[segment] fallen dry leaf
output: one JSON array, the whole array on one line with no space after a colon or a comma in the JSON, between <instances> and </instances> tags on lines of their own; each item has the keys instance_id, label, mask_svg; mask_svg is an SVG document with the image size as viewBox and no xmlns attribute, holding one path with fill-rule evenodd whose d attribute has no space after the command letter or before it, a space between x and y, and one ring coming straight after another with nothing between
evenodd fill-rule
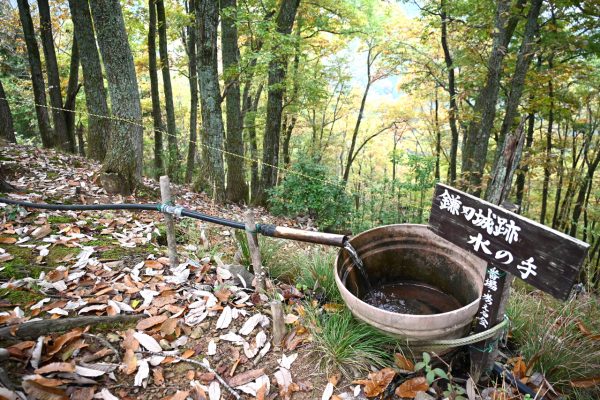
<instances>
[{"instance_id":1,"label":"fallen dry leaf","mask_svg":"<svg viewBox=\"0 0 600 400\"><path fill-rule=\"evenodd\" d=\"M585 378L573 380L570 381L571 386L578 388L590 388L592 387L600 384L600 376L594 376L596 377Z\"/></svg>"},{"instance_id":2,"label":"fallen dry leaf","mask_svg":"<svg viewBox=\"0 0 600 400\"><path fill-rule=\"evenodd\" d=\"M136 329L141 330L145 330L162 323L168 318L167 316L163 314L164 315L159 315L140 320L136 325Z\"/></svg>"},{"instance_id":3,"label":"fallen dry leaf","mask_svg":"<svg viewBox=\"0 0 600 400\"><path fill-rule=\"evenodd\" d=\"M51 356L55 354L60 351L65 344L77 338L81 337L82 333L83 333L83 329L78 328L73 330L58 337L49 348L47 353Z\"/></svg>"},{"instance_id":4,"label":"fallen dry leaf","mask_svg":"<svg viewBox=\"0 0 600 400\"><path fill-rule=\"evenodd\" d=\"M515 378L520 379L524 378L526 376L527 368L527 367L521 356L519 356L515 362L512 372L515 377Z\"/></svg>"},{"instance_id":5,"label":"fallen dry leaf","mask_svg":"<svg viewBox=\"0 0 600 400\"><path fill-rule=\"evenodd\" d=\"M75 367L73 364L64 362L56 362L44 366L33 371L37 374L42 374L56 372L75 372Z\"/></svg>"},{"instance_id":6,"label":"fallen dry leaf","mask_svg":"<svg viewBox=\"0 0 600 400\"><path fill-rule=\"evenodd\" d=\"M366 397L374 397L380 395L385 390L396 374L394 370L390 368L383 368L382 370L375 372L370 373L367 380L359 380L352 382L365 386L364 390Z\"/></svg>"},{"instance_id":7,"label":"fallen dry leaf","mask_svg":"<svg viewBox=\"0 0 600 400\"><path fill-rule=\"evenodd\" d=\"M414 371L414 363L401 354L399 353L395 353L394 357L396 366L402 370L408 371L410 372Z\"/></svg>"},{"instance_id":8,"label":"fallen dry leaf","mask_svg":"<svg viewBox=\"0 0 600 400\"><path fill-rule=\"evenodd\" d=\"M429 389L429 385L425 377L416 377L405 381L396 389L395 394L400 397L405 398L415 398L418 391L425 391Z\"/></svg>"}]
</instances>

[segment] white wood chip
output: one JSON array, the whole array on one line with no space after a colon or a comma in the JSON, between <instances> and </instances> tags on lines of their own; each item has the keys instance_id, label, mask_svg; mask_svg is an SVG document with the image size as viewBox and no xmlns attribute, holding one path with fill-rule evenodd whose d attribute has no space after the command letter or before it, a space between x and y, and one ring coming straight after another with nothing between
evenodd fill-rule
<instances>
[{"instance_id":1,"label":"white wood chip","mask_svg":"<svg viewBox=\"0 0 600 400\"><path fill-rule=\"evenodd\" d=\"M152 337L142 332L135 332L133 335L136 340L145 348L150 351L157 352L162 352L162 349L159 343Z\"/></svg>"},{"instance_id":2,"label":"white wood chip","mask_svg":"<svg viewBox=\"0 0 600 400\"><path fill-rule=\"evenodd\" d=\"M59 315L68 316L68 312L60 308L56 307L51 310L47 312L50 314L55 314Z\"/></svg>"},{"instance_id":3,"label":"white wood chip","mask_svg":"<svg viewBox=\"0 0 600 400\"><path fill-rule=\"evenodd\" d=\"M329 400L333 394L334 388L333 384L330 382L328 382L326 386L322 395L321 400Z\"/></svg>"},{"instance_id":4,"label":"white wood chip","mask_svg":"<svg viewBox=\"0 0 600 400\"><path fill-rule=\"evenodd\" d=\"M38 339L36 344L32 352L31 360L30 361L31 365L34 369L38 369L41 358L43 346L45 338L44 336L40 336Z\"/></svg>"},{"instance_id":5,"label":"white wood chip","mask_svg":"<svg viewBox=\"0 0 600 400\"><path fill-rule=\"evenodd\" d=\"M290 369L292 364L296 359L298 355L299 354L295 353L287 357L285 354L282 354L282 358L278 360L279 366L283 368Z\"/></svg>"},{"instance_id":6,"label":"white wood chip","mask_svg":"<svg viewBox=\"0 0 600 400\"><path fill-rule=\"evenodd\" d=\"M238 335L233 332L229 332L229 333L220 336L220 339L223 340L232 342L237 345L243 345L245 342L244 338Z\"/></svg>"},{"instance_id":7,"label":"white wood chip","mask_svg":"<svg viewBox=\"0 0 600 400\"><path fill-rule=\"evenodd\" d=\"M105 371L80 366L76 366L75 368L75 372L79 375L85 377L98 377L103 375L107 372Z\"/></svg>"},{"instance_id":8,"label":"white wood chip","mask_svg":"<svg viewBox=\"0 0 600 400\"><path fill-rule=\"evenodd\" d=\"M260 323L262 327L268 325L269 321L267 317L259 313L257 313L251 317L247 320L239 331L239 334L246 336L252 332L256 326Z\"/></svg>"},{"instance_id":9,"label":"white wood chip","mask_svg":"<svg viewBox=\"0 0 600 400\"><path fill-rule=\"evenodd\" d=\"M208 345L207 355L214 355L216 354L216 350L217 348L216 344L214 340L210 340L209 344Z\"/></svg>"},{"instance_id":10,"label":"white wood chip","mask_svg":"<svg viewBox=\"0 0 600 400\"><path fill-rule=\"evenodd\" d=\"M218 320L216 325L216 329L224 329L228 328L232 321L232 309L228 306L226 306L223 310Z\"/></svg>"},{"instance_id":11,"label":"white wood chip","mask_svg":"<svg viewBox=\"0 0 600 400\"><path fill-rule=\"evenodd\" d=\"M209 386L209 391L208 389L209 395L209 399L212 400L220 400L221 396L221 389L219 384L215 379Z\"/></svg>"},{"instance_id":12,"label":"white wood chip","mask_svg":"<svg viewBox=\"0 0 600 400\"><path fill-rule=\"evenodd\" d=\"M140 359L142 360L138 360L138 370L135 376L134 381L134 385L137 386L142 386L143 382L149 375L149 365L147 360L145 359Z\"/></svg>"}]
</instances>

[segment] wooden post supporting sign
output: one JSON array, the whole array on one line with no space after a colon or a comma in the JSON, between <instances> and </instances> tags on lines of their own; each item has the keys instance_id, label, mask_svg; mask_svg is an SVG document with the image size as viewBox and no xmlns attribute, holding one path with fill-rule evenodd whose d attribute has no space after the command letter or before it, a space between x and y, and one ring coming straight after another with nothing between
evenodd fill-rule
<instances>
[{"instance_id":1,"label":"wooden post supporting sign","mask_svg":"<svg viewBox=\"0 0 600 400\"><path fill-rule=\"evenodd\" d=\"M567 299L577 278L589 247L586 243L463 192L446 185L438 184L435 191L429 222L430 229L440 236L488 262L488 266L483 284L483 291L476 319L476 333L491 328L505 317L498 313L500 303L507 297L502 292L509 287L509 282L505 281L510 274L555 297L563 300ZM472 354L472 364L479 364L477 359L482 357L494 343L487 341L474 346Z\"/></svg>"}]
</instances>

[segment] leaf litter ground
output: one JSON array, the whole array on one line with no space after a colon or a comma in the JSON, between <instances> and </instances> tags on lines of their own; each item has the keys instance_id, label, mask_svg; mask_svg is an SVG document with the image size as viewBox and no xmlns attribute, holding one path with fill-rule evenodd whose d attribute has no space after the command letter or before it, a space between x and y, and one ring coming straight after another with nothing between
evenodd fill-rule
<instances>
[{"instance_id":1,"label":"leaf litter ground","mask_svg":"<svg viewBox=\"0 0 600 400\"><path fill-rule=\"evenodd\" d=\"M76 213L25 209L5 206L0 227L0 262L3 296L0 315L0 323L14 331L32 321L43 319L50 324L75 317L133 315L139 318L125 322L101 324L75 328L27 339L3 338L3 344L10 352L10 360L4 363L12 390L2 389L1 397L13 399L18 391L39 399L143 398L202 399L234 398L215 377L220 376L243 398L273 398L277 396L305 399L320 397L328 379L317 373L302 340L292 340L281 350L272 348L267 297L254 294L250 284L230 271L221 259L231 258L237 248L231 232L222 227L187 221L186 229L198 233L184 237L189 241L178 246L180 265L170 269L161 235L162 216L158 213L84 211ZM24 146L6 146L2 155L5 177L17 190L7 196L17 200L74 204L126 202L158 202L160 195L157 183L147 179L137 195L126 198L108 195L95 183L100 165L83 158ZM202 194L195 193L184 186L172 185L177 204L205 213L241 221L244 210L236 205L217 206ZM293 225L293 221L277 219L258 209L257 221Z\"/></svg>"}]
</instances>

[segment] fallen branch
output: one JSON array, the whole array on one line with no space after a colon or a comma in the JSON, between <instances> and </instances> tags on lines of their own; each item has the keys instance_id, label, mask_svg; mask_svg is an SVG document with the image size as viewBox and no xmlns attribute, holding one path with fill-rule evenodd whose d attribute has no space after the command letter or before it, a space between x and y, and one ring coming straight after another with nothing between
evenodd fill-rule
<instances>
[{"instance_id":1,"label":"fallen branch","mask_svg":"<svg viewBox=\"0 0 600 400\"><path fill-rule=\"evenodd\" d=\"M140 351L140 353L152 355L156 356L169 357L177 360L183 362L187 362L200 367L213 374L215 377L236 400L241 400L241 398L237 391L230 386L216 371L209 366L201 362L192 359L188 359L181 357L163 353L159 352L147 351Z\"/></svg>"},{"instance_id":2,"label":"fallen branch","mask_svg":"<svg viewBox=\"0 0 600 400\"><path fill-rule=\"evenodd\" d=\"M142 318L144 314L129 315L122 314L113 316L93 316L79 317L51 320L47 319L22 323L19 325L0 328L0 339L28 339L37 338L48 333L67 330L78 327L103 323L116 323L132 321Z\"/></svg>"}]
</instances>

